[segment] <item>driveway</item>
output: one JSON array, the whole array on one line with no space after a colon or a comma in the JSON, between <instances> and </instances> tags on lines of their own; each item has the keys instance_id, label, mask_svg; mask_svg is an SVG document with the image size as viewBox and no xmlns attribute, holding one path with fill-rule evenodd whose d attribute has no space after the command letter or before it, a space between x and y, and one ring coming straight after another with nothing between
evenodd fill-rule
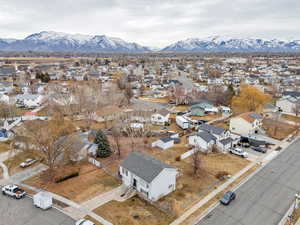
<instances>
[{"instance_id":1,"label":"driveway","mask_svg":"<svg viewBox=\"0 0 300 225\"><path fill-rule=\"evenodd\" d=\"M195 224L200 225L251 225L255 224L260 225L277 225L281 219L285 214L292 204L296 193L300 191L300 153L299 149L300 139L292 144L277 157L274 159L243 185L236 191L237 195L237 199L228 206L219 205L200 221Z\"/></svg>"},{"instance_id":2,"label":"driveway","mask_svg":"<svg viewBox=\"0 0 300 225\"><path fill-rule=\"evenodd\" d=\"M0 212L1 216L0 225L59 225L74 225L75 221L66 215L55 209L50 209L46 211L39 209L34 207L32 203L32 199L27 197L20 200L16 200L9 197L1 194L0 197Z\"/></svg>"}]
</instances>

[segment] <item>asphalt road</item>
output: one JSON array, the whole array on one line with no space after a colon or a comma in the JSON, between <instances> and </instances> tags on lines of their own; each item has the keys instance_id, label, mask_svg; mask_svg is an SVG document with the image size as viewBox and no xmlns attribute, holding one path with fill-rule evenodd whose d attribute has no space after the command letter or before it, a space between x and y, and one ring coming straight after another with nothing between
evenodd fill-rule
<instances>
[{"instance_id":1,"label":"asphalt road","mask_svg":"<svg viewBox=\"0 0 300 225\"><path fill-rule=\"evenodd\" d=\"M296 193L300 191L300 140L297 140L283 152L237 190L237 199L228 206L219 205L198 223L196 225L277 225L285 214L292 204Z\"/></svg>"},{"instance_id":2,"label":"asphalt road","mask_svg":"<svg viewBox=\"0 0 300 225\"><path fill-rule=\"evenodd\" d=\"M0 225L74 225L75 221L69 217L55 209L51 209L44 211L40 209L34 207L32 203L32 199L27 197L20 200L16 200L7 196L0 195Z\"/></svg>"}]
</instances>

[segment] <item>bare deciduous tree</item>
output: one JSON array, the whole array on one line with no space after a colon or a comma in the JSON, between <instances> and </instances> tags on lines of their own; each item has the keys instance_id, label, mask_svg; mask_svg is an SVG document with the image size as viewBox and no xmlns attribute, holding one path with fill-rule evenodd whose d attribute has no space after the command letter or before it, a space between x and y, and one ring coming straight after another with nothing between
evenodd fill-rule
<instances>
[{"instance_id":1,"label":"bare deciduous tree","mask_svg":"<svg viewBox=\"0 0 300 225\"><path fill-rule=\"evenodd\" d=\"M193 175L198 177L200 174L200 172L202 168L202 162L200 154L200 147L198 146L196 146L194 150L194 154L192 156L192 163Z\"/></svg>"}]
</instances>

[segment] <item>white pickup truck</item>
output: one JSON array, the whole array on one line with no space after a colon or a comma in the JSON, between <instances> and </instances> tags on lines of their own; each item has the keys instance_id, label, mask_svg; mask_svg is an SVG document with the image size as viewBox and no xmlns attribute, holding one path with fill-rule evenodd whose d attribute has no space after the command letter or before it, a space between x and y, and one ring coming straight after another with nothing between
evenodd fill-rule
<instances>
[{"instance_id":1,"label":"white pickup truck","mask_svg":"<svg viewBox=\"0 0 300 225\"><path fill-rule=\"evenodd\" d=\"M229 152L236 155L240 156L244 158L247 158L248 157L248 153L243 150L239 148L234 148L236 149L230 149L230 151Z\"/></svg>"},{"instance_id":2,"label":"white pickup truck","mask_svg":"<svg viewBox=\"0 0 300 225\"><path fill-rule=\"evenodd\" d=\"M17 199L20 199L26 195L26 192L18 187L17 185L7 185L3 187L2 190L3 195L7 195L13 197Z\"/></svg>"}]
</instances>

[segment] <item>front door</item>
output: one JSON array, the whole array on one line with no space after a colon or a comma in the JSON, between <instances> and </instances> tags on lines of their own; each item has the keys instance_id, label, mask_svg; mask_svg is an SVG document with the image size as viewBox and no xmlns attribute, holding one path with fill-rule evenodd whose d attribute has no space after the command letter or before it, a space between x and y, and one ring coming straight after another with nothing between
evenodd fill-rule
<instances>
[{"instance_id":1,"label":"front door","mask_svg":"<svg viewBox=\"0 0 300 225\"><path fill-rule=\"evenodd\" d=\"M133 187L136 188L137 186L137 181L134 177L133 179Z\"/></svg>"}]
</instances>

